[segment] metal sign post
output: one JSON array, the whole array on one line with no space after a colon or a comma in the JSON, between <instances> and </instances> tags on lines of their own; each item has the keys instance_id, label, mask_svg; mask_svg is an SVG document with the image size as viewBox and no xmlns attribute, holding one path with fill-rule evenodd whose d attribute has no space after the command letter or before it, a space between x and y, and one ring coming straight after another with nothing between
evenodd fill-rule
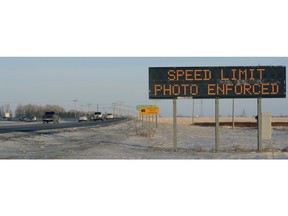
<instances>
[{"instance_id":1,"label":"metal sign post","mask_svg":"<svg viewBox=\"0 0 288 216\"><path fill-rule=\"evenodd\" d=\"M232 101L233 99L232 106L232 129L234 129L235 123L235 100L233 97Z\"/></svg>"},{"instance_id":2,"label":"metal sign post","mask_svg":"<svg viewBox=\"0 0 288 216\"><path fill-rule=\"evenodd\" d=\"M158 128L157 119L157 114L155 115L156 119L155 117L156 124L156 128Z\"/></svg>"},{"instance_id":3,"label":"metal sign post","mask_svg":"<svg viewBox=\"0 0 288 216\"><path fill-rule=\"evenodd\" d=\"M156 120L156 128L158 128L157 120L158 114L156 114L155 117L156 117L155 122ZM156 99L156 105L158 108L158 101Z\"/></svg>"},{"instance_id":4,"label":"metal sign post","mask_svg":"<svg viewBox=\"0 0 288 216\"><path fill-rule=\"evenodd\" d=\"M146 116L146 124L147 122L150 129L151 116L152 114L152 123L154 120L154 114L156 117L156 129L157 127L157 116L159 113L159 108L158 106L150 105L139 105L141 106L137 106L137 108L139 111L139 113L142 119L142 127L143 125L143 119L145 114Z\"/></svg>"},{"instance_id":5,"label":"metal sign post","mask_svg":"<svg viewBox=\"0 0 288 216\"><path fill-rule=\"evenodd\" d=\"M193 103L192 106L192 126L194 126L194 112L195 108L194 110L195 106L195 100L196 99L192 98Z\"/></svg>"},{"instance_id":6,"label":"metal sign post","mask_svg":"<svg viewBox=\"0 0 288 216\"><path fill-rule=\"evenodd\" d=\"M150 126L151 120L151 116L149 113L148 117L149 121L148 122L148 135L150 138L151 134Z\"/></svg>"},{"instance_id":7,"label":"metal sign post","mask_svg":"<svg viewBox=\"0 0 288 216\"><path fill-rule=\"evenodd\" d=\"M262 103L261 98L260 96L257 100L257 115L258 131L258 151L262 151Z\"/></svg>"},{"instance_id":8,"label":"metal sign post","mask_svg":"<svg viewBox=\"0 0 288 216\"><path fill-rule=\"evenodd\" d=\"M174 98L173 101L173 146L175 153L177 150L177 99Z\"/></svg>"},{"instance_id":9,"label":"metal sign post","mask_svg":"<svg viewBox=\"0 0 288 216\"><path fill-rule=\"evenodd\" d=\"M219 152L219 125L220 127L219 120L219 100L218 96L215 100L215 152Z\"/></svg>"}]
</instances>

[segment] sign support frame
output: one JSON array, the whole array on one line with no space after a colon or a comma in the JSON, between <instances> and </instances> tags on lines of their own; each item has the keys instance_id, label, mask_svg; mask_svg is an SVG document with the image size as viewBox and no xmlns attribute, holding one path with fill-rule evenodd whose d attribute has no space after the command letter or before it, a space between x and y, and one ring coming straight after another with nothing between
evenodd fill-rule
<instances>
[{"instance_id":1,"label":"sign support frame","mask_svg":"<svg viewBox=\"0 0 288 216\"><path fill-rule=\"evenodd\" d=\"M234 129L235 125L235 98L231 99L233 100L232 103L232 129Z\"/></svg>"},{"instance_id":2,"label":"sign support frame","mask_svg":"<svg viewBox=\"0 0 288 216\"><path fill-rule=\"evenodd\" d=\"M219 151L219 126L220 128L219 119L219 97L216 97L215 100L215 152L218 153Z\"/></svg>"},{"instance_id":3,"label":"sign support frame","mask_svg":"<svg viewBox=\"0 0 288 216\"><path fill-rule=\"evenodd\" d=\"M156 128L158 128L157 118L157 114L156 113L155 118Z\"/></svg>"},{"instance_id":4,"label":"sign support frame","mask_svg":"<svg viewBox=\"0 0 288 216\"><path fill-rule=\"evenodd\" d=\"M194 126L194 119L195 105L195 100L196 99L192 98L192 126Z\"/></svg>"},{"instance_id":5,"label":"sign support frame","mask_svg":"<svg viewBox=\"0 0 288 216\"><path fill-rule=\"evenodd\" d=\"M257 115L258 131L258 138L257 149L260 153L262 150L262 101L261 97L258 97L257 100Z\"/></svg>"},{"instance_id":6,"label":"sign support frame","mask_svg":"<svg viewBox=\"0 0 288 216\"><path fill-rule=\"evenodd\" d=\"M173 100L173 148L174 152L177 152L177 100L175 97Z\"/></svg>"}]
</instances>

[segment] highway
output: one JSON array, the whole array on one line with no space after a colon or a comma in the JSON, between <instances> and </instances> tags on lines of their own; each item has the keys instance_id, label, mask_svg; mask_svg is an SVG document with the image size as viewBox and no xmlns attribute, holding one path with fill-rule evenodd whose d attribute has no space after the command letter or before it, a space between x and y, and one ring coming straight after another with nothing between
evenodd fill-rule
<instances>
[{"instance_id":1,"label":"highway","mask_svg":"<svg viewBox=\"0 0 288 216\"><path fill-rule=\"evenodd\" d=\"M41 122L28 123L18 122L13 122L9 124L0 124L0 134L2 133L23 132L31 132L45 130L60 129L69 128L86 127L99 125L99 126L111 124L118 123L126 119L121 118L123 119L117 119L100 121L92 122L64 122L57 124L50 123L48 124L44 124Z\"/></svg>"}]
</instances>

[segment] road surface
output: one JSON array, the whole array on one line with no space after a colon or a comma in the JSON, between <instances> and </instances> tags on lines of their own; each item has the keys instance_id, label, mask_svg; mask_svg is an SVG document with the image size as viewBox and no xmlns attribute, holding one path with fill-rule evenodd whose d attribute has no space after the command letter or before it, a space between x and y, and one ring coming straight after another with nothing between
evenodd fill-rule
<instances>
[{"instance_id":1,"label":"road surface","mask_svg":"<svg viewBox=\"0 0 288 216\"><path fill-rule=\"evenodd\" d=\"M31 132L44 130L59 129L67 128L84 127L99 125L103 125L112 124L123 121L125 119L115 119L111 120L108 120L92 122L68 122L56 124L51 123L49 124L43 124L42 122L30 123L26 123L20 122L9 124L0 125L0 133L22 132Z\"/></svg>"}]
</instances>

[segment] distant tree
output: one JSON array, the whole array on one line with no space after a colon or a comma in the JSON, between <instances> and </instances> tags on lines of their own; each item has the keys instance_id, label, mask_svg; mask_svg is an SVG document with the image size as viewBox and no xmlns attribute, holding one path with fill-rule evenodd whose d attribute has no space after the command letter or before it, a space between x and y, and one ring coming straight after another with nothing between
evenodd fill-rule
<instances>
[{"instance_id":1,"label":"distant tree","mask_svg":"<svg viewBox=\"0 0 288 216\"><path fill-rule=\"evenodd\" d=\"M40 117L47 111L53 111L57 112L61 115L65 114L66 112L64 108L60 106L56 105L47 105L43 106L37 105L27 104L29 105L23 105L19 104L16 108L15 112L15 116L17 117L24 116L35 116Z\"/></svg>"},{"instance_id":2,"label":"distant tree","mask_svg":"<svg viewBox=\"0 0 288 216\"><path fill-rule=\"evenodd\" d=\"M15 116L18 117L26 115L25 114L24 108L23 105L20 104L16 107L15 112Z\"/></svg>"},{"instance_id":3,"label":"distant tree","mask_svg":"<svg viewBox=\"0 0 288 216\"><path fill-rule=\"evenodd\" d=\"M5 116L5 113L10 113L10 117L12 114L12 110L9 104L5 104L5 105L0 106L0 116Z\"/></svg>"},{"instance_id":4,"label":"distant tree","mask_svg":"<svg viewBox=\"0 0 288 216\"><path fill-rule=\"evenodd\" d=\"M4 116L4 107L2 105L0 108L0 116Z\"/></svg>"},{"instance_id":5,"label":"distant tree","mask_svg":"<svg viewBox=\"0 0 288 216\"><path fill-rule=\"evenodd\" d=\"M7 113L12 113L12 111L9 104L5 104L4 107L4 112Z\"/></svg>"}]
</instances>

